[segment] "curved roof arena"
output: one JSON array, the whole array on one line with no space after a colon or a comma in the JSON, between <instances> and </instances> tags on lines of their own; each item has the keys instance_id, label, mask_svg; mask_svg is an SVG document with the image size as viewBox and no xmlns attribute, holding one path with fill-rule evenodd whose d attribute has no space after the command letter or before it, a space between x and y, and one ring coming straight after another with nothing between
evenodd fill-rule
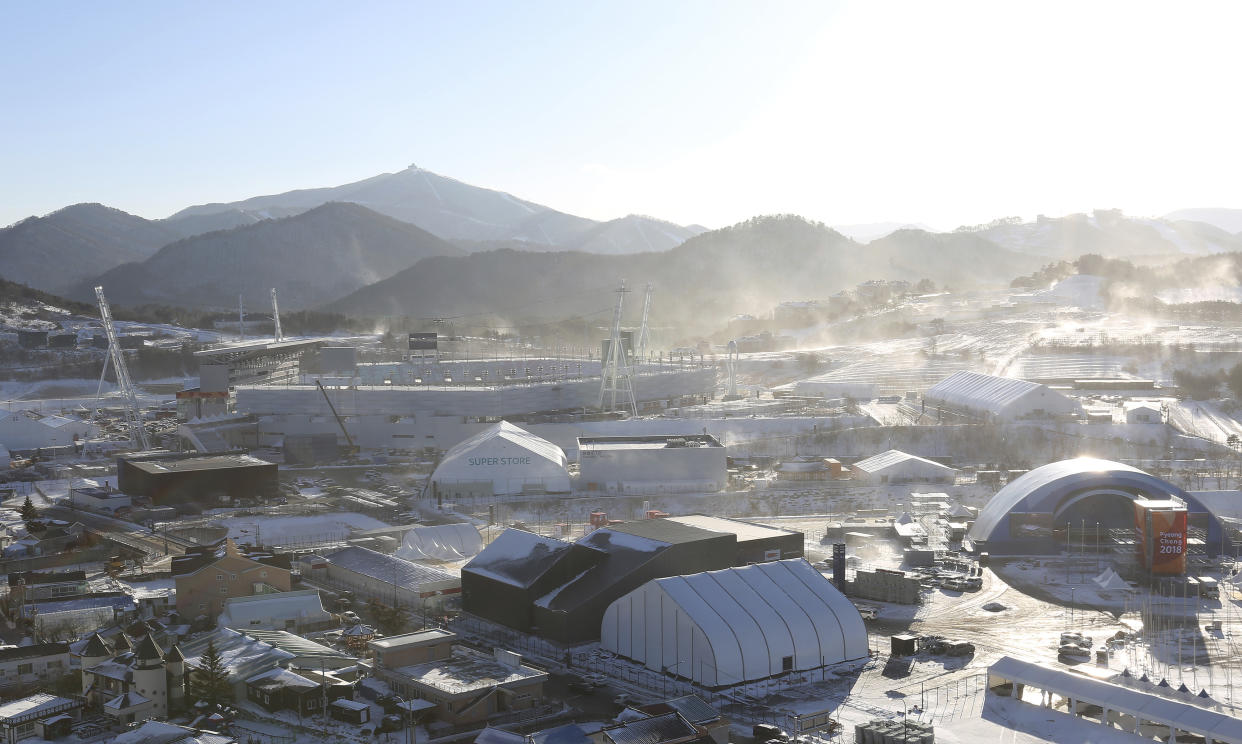
<instances>
[{"instance_id":1,"label":"curved roof arena","mask_svg":"<svg viewBox=\"0 0 1242 744\"><path fill-rule=\"evenodd\" d=\"M1175 485L1126 464L1094 458L1080 458L1052 463L1035 469L1014 480L998 491L981 511L969 534L972 541L1010 542L1009 516L1014 513L1040 513L1054 515L1061 513L1072 504L1092 495L1119 495L1131 498L1164 499L1175 497L1187 502L1190 512L1206 512L1194 498Z\"/></svg>"}]
</instances>

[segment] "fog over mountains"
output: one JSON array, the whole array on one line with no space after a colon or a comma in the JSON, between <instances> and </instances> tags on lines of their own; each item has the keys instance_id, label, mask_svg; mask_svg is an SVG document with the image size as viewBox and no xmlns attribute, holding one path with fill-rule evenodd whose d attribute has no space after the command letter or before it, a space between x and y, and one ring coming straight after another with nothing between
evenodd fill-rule
<instances>
[{"instance_id":1,"label":"fog over mountains","mask_svg":"<svg viewBox=\"0 0 1242 744\"><path fill-rule=\"evenodd\" d=\"M248 303L265 304L269 287L279 288L282 306L377 314L440 315L462 312L499 315L561 292L567 297L579 288L613 285L623 277L635 285L651 281L661 287L666 310L682 312L756 312L784 299L824 297L868 279L928 279L957 288L1003 284L1046 263L1091 254L1142 260L1242 251L1242 210L1214 209L1185 210L1160 218L1136 218L1111 210L1026 221L1011 217L942 234L900 223L842 226L842 232L793 216L760 218L714 231L636 215L600 222L413 167L336 187L299 190L229 203L191 206L163 220L149 220L98 204L78 204L0 229L0 277L89 302L93 285L101 283L120 306L157 303L204 309L234 308L240 293ZM600 300L587 291L590 302L564 301L549 317L594 311Z\"/></svg>"}]
</instances>

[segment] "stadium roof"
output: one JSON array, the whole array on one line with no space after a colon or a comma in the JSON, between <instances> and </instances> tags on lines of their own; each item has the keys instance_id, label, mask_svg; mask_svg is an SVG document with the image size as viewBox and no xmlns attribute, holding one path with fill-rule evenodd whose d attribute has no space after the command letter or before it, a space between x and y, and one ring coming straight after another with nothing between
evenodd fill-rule
<instances>
[{"instance_id":1,"label":"stadium roof","mask_svg":"<svg viewBox=\"0 0 1242 744\"><path fill-rule=\"evenodd\" d=\"M1176 486L1129 465L1095 458L1077 458L1048 464L1030 471L1010 482L994 495L980 512L970 531L973 540L990 540L999 526L1007 539L1007 518L1012 512L1054 514L1064 509L1072 500L1089 493L1110 492L1127 494L1133 498L1166 498L1174 496L1198 507L1198 502Z\"/></svg>"}]
</instances>

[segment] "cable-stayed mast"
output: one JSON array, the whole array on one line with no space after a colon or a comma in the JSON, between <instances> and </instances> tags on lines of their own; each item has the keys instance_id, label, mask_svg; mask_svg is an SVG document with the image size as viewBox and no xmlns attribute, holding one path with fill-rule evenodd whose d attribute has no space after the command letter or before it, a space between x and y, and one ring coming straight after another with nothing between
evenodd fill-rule
<instances>
[{"instance_id":1,"label":"cable-stayed mast","mask_svg":"<svg viewBox=\"0 0 1242 744\"><path fill-rule=\"evenodd\" d=\"M629 291L622 280L621 286L616 290L617 298L611 329L611 335L606 356L602 359L601 384L598 408L605 409L605 400L609 402L607 410L616 410L618 391L623 395L623 402L632 415L637 415L635 399L630 368L627 357L627 352L622 343L621 325L624 297Z\"/></svg>"},{"instance_id":2,"label":"cable-stayed mast","mask_svg":"<svg viewBox=\"0 0 1242 744\"><path fill-rule=\"evenodd\" d=\"M648 323L650 310L652 301L653 285L648 283L645 289L645 296L640 328L639 337L636 343L637 352L636 357L639 363L645 362L647 358L649 339L649 332Z\"/></svg>"},{"instance_id":3,"label":"cable-stayed mast","mask_svg":"<svg viewBox=\"0 0 1242 744\"><path fill-rule=\"evenodd\" d=\"M96 286L95 290L101 315L101 319L108 342L109 355L123 399L125 414L129 430L131 445L139 446L144 450L150 449L150 442L141 418L141 411L127 367L122 349L119 344L109 306L101 286Z\"/></svg>"},{"instance_id":4,"label":"cable-stayed mast","mask_svg":"<svg viewBox=\"0 0 1242 744\"><path fill-rule=\"evenodd\" d=\"M284 340L280 322L277 299L277 292L276 288L271 288L271 298L274 327L274 341L279 342Z\"/></svg>"}]
</instances>

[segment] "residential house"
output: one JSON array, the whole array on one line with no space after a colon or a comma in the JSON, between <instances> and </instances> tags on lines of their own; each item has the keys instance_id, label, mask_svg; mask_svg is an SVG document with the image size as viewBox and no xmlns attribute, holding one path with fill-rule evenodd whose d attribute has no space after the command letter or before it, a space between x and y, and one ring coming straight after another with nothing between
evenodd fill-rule
<instances>
[{"instance_id":1,"label":"residential house","mask_svg":"<svg viewBox=\"0 0 1242 744\"><path fill-rule=\"evenodd\" d=\"M454 644L455 633L434 629L371 641L370 646L375 653L375 675L403 697L416 699L442 727L483 726L490 718L536 707L542 702L544 682L549 678L546 672L523 663L519 654L499 649L487 654Z\"/></svg>"},{"instance_id":2,"label":"residential house","mask_svg":"<svg viewBox=\"0 0 1242 744\"><path fill-rule=\"evenodd\" d=\"M233 597L226 600L218 622L221 627L228 627L238 630L287 630L299 633L326 629L336 624L332 615L323 608L318 590L301 590L268 594L262 594L246 597Z\"/></svg>"},{"instance_id":3,"label":"residential house","mask_svg":"<svg viewBox=\"0 0 1242 744\"><path fill-rule=\"evenodd\" d=\"M325 704L340 700L352 700L353 689L352 685L330 674L319 673L304 669L297 672L278 667L245 679L246 698L260 705L268 711L293 710L303 716L315 715L322 711Z\"/></svg>"},{"instance_id":4,"label":"residential house","mask_svg":"<svg viewBox=\"0 0 1242 744\"><path fill-rule=\"evenodd\" d=\"M82 701L42 693L0 704L0 744L13 744L36 736L45 739L58 738L67 734L72 722L80 719L80 712L83 706Z\"/></svg>"},{"instance_id":5,"label":"residential house","mask_svg":"<svg viewBox=\"0 0 1242 744\"><path fill-rule=\"evenodd\" d=\"M175 645L166 654L150 633L137 642L134 649L109 656L114 651L96 634L89 639L80 656L83 676L83 692L89 707L99 709L122 725L154 718L163 718L184 706L186 679L185 657Z\"/></svg>"},{"instance_id":6,"label":"residential house","mask_svg":"<svg viewBox=\"0 0 1242 744\"><path fill-rule=\"evenodd\" d=\"M0 649L0 690L10 690L26 686L43 686L53 684L67 673L70 667L69 643L42 643L29 646Z\"/></svg>"},{"instance_id":7,"label":"residential house","mask_svg":"<svg viewBox=\"0 0 1242 744\"><path fill-rule=\"evenodd\" d=\"M176 587L176 604L179 615L187 621L202 617L213 623L222 611L225 602L231 598L290 591L291 581L289 557L256 551L244 551L231 540L225 540L223 544L215 548L203 549L174 559L172 568Z\"/></svg>"}]
</instances>

